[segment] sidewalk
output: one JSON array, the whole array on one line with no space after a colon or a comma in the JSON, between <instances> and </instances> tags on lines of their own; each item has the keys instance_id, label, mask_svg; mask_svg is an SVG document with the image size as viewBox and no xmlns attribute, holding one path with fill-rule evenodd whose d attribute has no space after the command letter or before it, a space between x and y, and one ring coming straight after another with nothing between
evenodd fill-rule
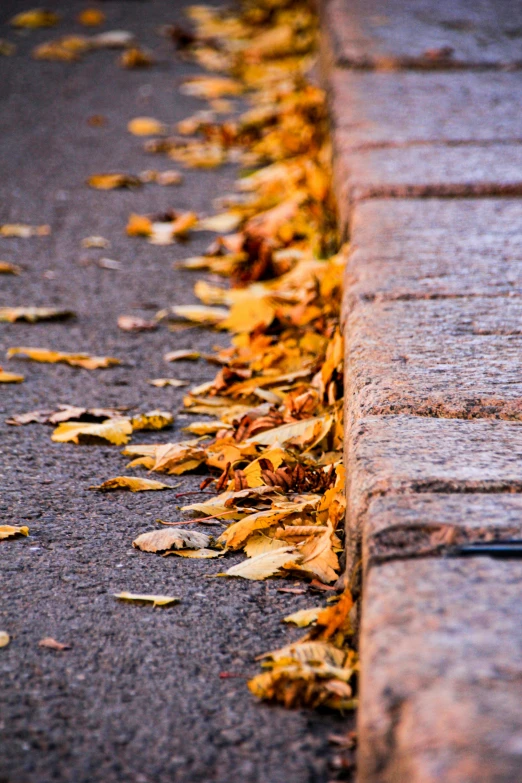
<instances>
[{"instance_id":1,"label":"sidewalk","mask_svg":"<svg viewBox=\"0 0 522 783\"><path fill-rule=\"evenodd\" d=\"M392 781L466 783L519 780L522 760L521 561L449 557L455 544L522 537L522 424L521 330L522 241L522 139L519 116L522 88L520 30L522 7L512 4L331 0L324 4L322 62L332 117L336 184L343 226L351 241L345 304L347 379L347 465L350 478L348 528L350 564L363 560L362 674L359 728L361 783L387 783Z\"/></svg>"}]
</instances>

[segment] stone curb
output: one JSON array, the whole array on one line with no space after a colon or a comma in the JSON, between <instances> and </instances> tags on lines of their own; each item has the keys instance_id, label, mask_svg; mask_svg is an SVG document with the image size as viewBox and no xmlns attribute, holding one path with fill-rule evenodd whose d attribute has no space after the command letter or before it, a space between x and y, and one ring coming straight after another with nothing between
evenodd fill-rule
<instances>
[{"instance_id":1,"label":"stone curb","mask_svg":"<svg viewBox=\"0 0 522 783\"><path fill-rule=\"evenodd\" d=\"M522 561L455 557L461 544L522 538L522 301L522 145L518 128L522 75L505 71L521 66L507 25L510 6L501 0L496 7L451 0L408 2L401 0L329 0L321 5L321 73L328 93L334 155L334 176L343 234L350 238L343 315L346 345L347 572L362 563L363 589L360 641L362 668L359 716L359 783L491 783L512 783L520 778L522 759L522 665L520 665Z\"/></svg>"}]
</instances>

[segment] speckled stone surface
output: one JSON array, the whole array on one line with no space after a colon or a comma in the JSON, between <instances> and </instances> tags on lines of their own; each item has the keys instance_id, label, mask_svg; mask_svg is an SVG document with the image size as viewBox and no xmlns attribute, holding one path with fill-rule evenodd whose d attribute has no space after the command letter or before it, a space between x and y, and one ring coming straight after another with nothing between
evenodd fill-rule
<instances>
[{"instance_id":1,"label":"speckled stone surface","mask_svg":"<svg viewBox=\"0 0 522 783\"><path fill-rule=\"evenodd\" d=\"M340 68L330 70L329 82L331 114L337 136L342 146L363 149L378 146L393 146L447 142L452 144L504 142L522 139L519 109L522 93L522 72L471 72L467 71L434 73L430 72L355 72Z\"/></svg>"},{"instance_id":2,"label":"speckled stone surface","mask_svg":"<svg viewBox=\"0 0 522 783\"><path fill-rule=\"evenodd\" d=\"M519 66L521 61L520 32L522 21L522 7L518 3L507 0L413 0L327 0L322 5L323 27L333 58L337 63L349 68L388 70L402 68L428 69L493 68Z\"/></svg>"},{"instance_id":3,"label":"speckled stone surface","mask_svg":"<svg viewBox=\"0 0 522 783\"><path fill-rule=\"evenodd\" d=\"M345 293L345 314L358 302L461 297L465 296L510 297L522 295L522 199L475 199L441 200L375 199L357 205L351 214L350 242Z\"/></svg>"},{"instance_id":4,"label":"speckled stone surface","mask_svg":"<svg viewBox=\"0 0 522 783\"><path fill-rule=\"evenodd\" d=\"M490 558L465 559L431 558L386 563L371 569L366 584L361 639L363 661L361 691L359 779L391 783L408 780L426 783L509 783L519 780L522 761L522 724L519 712L522 695L522 667L519 654L522 643L522 612L519 598L522 587L522 561L495 561Z\"/></svg>"},{"instance_id":5,"label":"speckled stone surface","mask_svg":"<svg viewBox=\"0 0 522 783\"><path fill-rule=\"evenodd\" d=\"M522 419L522 304L519 298L485 297L463 297L362 303L353 309L345 324L348 357L347 378L352 415L406 413L449 418L474 419L487 418Z\"/></svg>"}]
</instances>

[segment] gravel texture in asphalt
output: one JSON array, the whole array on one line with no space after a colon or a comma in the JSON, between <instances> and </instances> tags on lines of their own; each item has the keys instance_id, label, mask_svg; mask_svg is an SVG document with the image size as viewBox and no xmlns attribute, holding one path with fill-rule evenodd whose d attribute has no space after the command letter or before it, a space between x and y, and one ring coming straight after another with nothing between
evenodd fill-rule
<instances>
[{"instance_id":1,"label":"gravel texture in asphalt","mask_svg":"<svg viewBox=\"0 0 522 783\"><path fill-rule=\"evenodd\" d=\"M124 405L180 411L173 432L136 434L133 443L183 439L182 390L153 388L146 379L175 375L195 383L212 378L216 369L203 363L164 363L164 352L184 347L207 351L227 337L199 329L124 334L115 323L120 313L148 317L168 305L193 302L193 274L172 268L172 262L205 250L213 235L198 233L187 243L162 248L124 234L129 213L158 213L174 207L212 215L212 198L231 190L236 172L231 166L211 171L187 170L183 187L145 186L140 189L104 192L86 187L85 179L95 172L174 168L170 161L145 154L141 140L126 131L127 122L144 114L172 124L206 105L177 91L182 78L199 70L174 58L171 44L157 33L159 25L182 21L183 4L166 0L102 2L108 20L101 30L130 29L159 61L150 70L122 70L115 51L93 52L77 63L36 61L29 56L34 45L66 33L86 33L74 20L85 4L77 0L46 3L64 16L57 28L16 33L6 23L13 14L31 7L31 3L2 0L0 36L17 43L16 55L1 58L1 222L49 223L52 233L46 237L0 239L0 258L23 266L20 277L1 276L0 305L62 306L78 312L75 322L0 325L0 348L30 346L117 356L125 365L97 372L12 359L3 367L26 375L26 383L0 388L1 472L0 522L30 526L30 537L2 543L0 628L12 636L10 645L0 650L0 783L164 783L168 782L321 783L330 779L328 733L348 730L347 720L307 711L290 711L257 703L246 689L246 679L259 669L254 657L301 636L281 624L281 616L318 602L319 594L294 595L277 592L281 584L205 578L220 570L220 563L150 555L131 548L135 536L155 527L155 518L179 520L178 506L197 497L174 498L172 493L94 493L89 487L126 471L119 447L55 444L48 425L8 426L3 421L12 414L64 403L88 406ZM180 596L181 603L165 610L119 603L112 594L123 590ZM167 478L180 492L197 490L202 476ZM112 243L108 250L82 249L82 238L100 234ZM72 645L70 651L58 652L37 646L44 636ZM104 256L121 262L120 271L101 268L95 262ZM104 115L107 124L95 128L87 122L92 115Z\"/></svg>"}]
</instances>

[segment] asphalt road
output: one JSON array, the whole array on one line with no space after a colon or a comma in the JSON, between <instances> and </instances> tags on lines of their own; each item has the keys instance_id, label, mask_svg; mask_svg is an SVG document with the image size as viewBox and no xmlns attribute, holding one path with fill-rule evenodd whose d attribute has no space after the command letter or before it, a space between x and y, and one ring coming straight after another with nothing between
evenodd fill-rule
<instances>
[{"instance_id":1,"label":"asphalt road","mask_svg":"<svg viewBox=\"0 0 522 783\"><path fill-rule=\"evenodd\" d=\"M212 236L199 234L189 244L158 247L124 235L129 212L160 212L172 207L212 214L212 198L231 189L235 170L187 171L180 189L149 185L135 191L100 192L87 187L84 180L94 172L172 168L170 161L143 153L141 141L125 131L129 119L146 114L171 124L205 106L177 92L181 78L197 69L175 59L170 44L156 34L159 25L181 20L183 5L166 0L101 2L108 19L103 29L128 29L155 53L159 64L147 71L125 71L116 65L117 52L93 52L76 64L36 61L29 57L33 45L67 32L84 32L73 20L86 3L73 0L46 3L64 14L64 22L56 29L16 33L4 23L13 13L32 7L32 2L2 1L0 36L17 43L17 54L0 59L1 222L49 223L52 235L28 239L0 238L0 259L21 264L24 275L0 279L0 305L66 306L79 313L75 322L0 325L0 356L9 346L26 345L117 356L126 366L96 372L11 360L4 368L26 374L25 384L0 387L0 522L30 526L30 537L0 545L1 583L0 629L12 635L10 646L0 649L0 783L199 783L322 783L330 780L328 733L349 729L345 719L257 704L246 689L246 678L259 670L253 657L300 636L279 622L285 614L317 603L318 594L295 596L278 592L278 580L263 583L205 578L220 569L213 563L158 557L133 550L130 543L138 534L154 527L154 518L180 519L171 493L97 494L87 488L124 471L125 461L117 447L53 444L47 426L9 427L3 421L12 414L67 403L89 406L121 404L180 411L183 390L152 388L146 379L173 375L197 382L213 377L213 368L193 363L165 364L163 352L177 348L208 348L227 338L201 330L131 334L118 330L115 319L121 314L148 316L167 305L193 302L193 274L172 269L172 261L203 251ZM181 604L165 610L118 603L111 594L122 590L175 594ZM83 250L82 238L100 234L112 242L109 250ZM73 647L62 653L38 647L39 639L51 636ZM104 255L121 262L121 271L102 269L94 262ZM197 489L201 477L183 476L178 491ZM187 420L181 412L168 439L180 439ZM133 442L165 441L166 433L142 433ZM94 128L86 120L95 113L106 117L106 125ZM238 676L220 678L222 671Z\"/></svg>"}]
</instances>

